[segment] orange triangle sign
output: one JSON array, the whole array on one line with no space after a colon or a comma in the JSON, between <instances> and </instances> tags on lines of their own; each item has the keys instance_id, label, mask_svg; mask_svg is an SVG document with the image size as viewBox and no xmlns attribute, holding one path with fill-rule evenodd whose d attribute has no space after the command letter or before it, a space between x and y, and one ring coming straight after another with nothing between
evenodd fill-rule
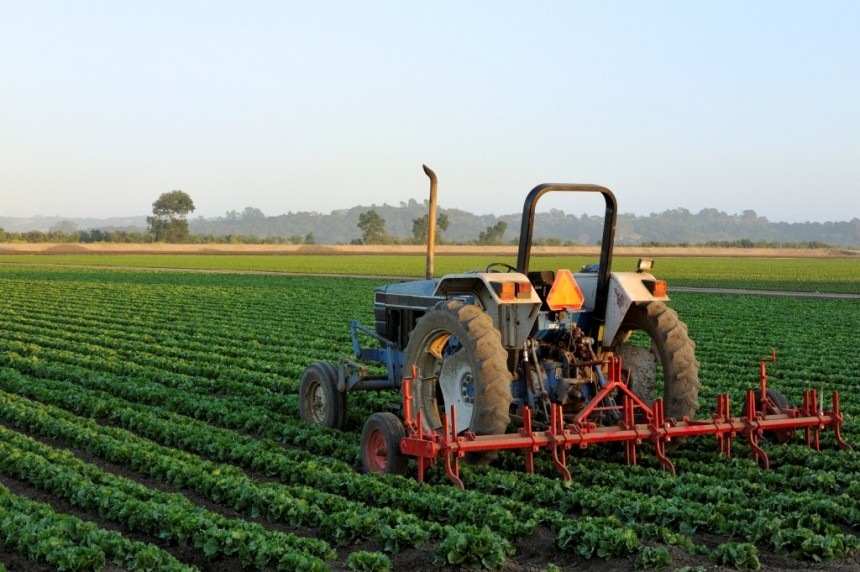
<instances>
[{"instance_id":1,"label":"orange triangle sign","mask_svg":"<svg viewBox=\"0 0 860 572\"><path fill-rule=\"evenodd\" d=\"M551 310L557 311L562 310L579 310L583 305L584 301L584 297L571 272L565 268L557 272L556 276L548 295L546 299L547 304Z\"/></svg>"}]
</instances>

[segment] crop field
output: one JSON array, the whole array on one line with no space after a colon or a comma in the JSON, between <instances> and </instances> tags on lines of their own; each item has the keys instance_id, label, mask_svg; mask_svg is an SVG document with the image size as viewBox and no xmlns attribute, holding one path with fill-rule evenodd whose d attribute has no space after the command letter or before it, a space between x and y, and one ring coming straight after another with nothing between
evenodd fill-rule
<instances>
[{"instance_id":1,"label":"crop field","mask_svg":"<svg viewBox=\"0 0 860 572\"><path fill-rule=\"evenodd\" d=\"M309 363L351 355L348 319L372 323L372 291L383 281L369 279L41 267L6 263L0 269L0 569L17 570L424 570L443 566L513 571L669 569L857 570L860 566L860 452L837 450L831 433L823 433L822 452L809 451L798 438L786 445L765 444L773 466L768 472L755 465L742 439L735 440L733 459L717 455L715 439L691 439L669 455L678 469L677 477L661 471L647 444L640 447L640 466L627 467L621 447L594 446L568 458L573 482L561 481L548 458L539 455L535 475L524 474L520 454L505 454L491 467L463 466L464 492L451 486L437 466L423 485L411 478L359 474L356 469L361 425L372 412L388 410L397 393L357 393L349 395L349 429L338 431L302 423L297 414L298 379ZM769 382L796 403L805 388L841 392L847 442L860 445L860 301L675 293L671 303L689 327L702 367L701 418L713 414L717 394L727 392L738 405L746 389L757 385L759 360L776 347L779 356ZM658 274L691 285L749 286L753 282L796 290L814 282L817 290L860 292L856 260L821 268L769 260L773 270L706 264L696 271L661 260ZM343 273L420 274L385 260ZM617 260L617 269L634 263Z\"/></svg>"},{"instance_id":2,"label":"crop field","mask_svg":"<svg viewBox=\"0 0 860 572\"><path fill-rule=\"evenodd\" d=\"M406 255L310 255L304 254L270 255L242 254L238 255L140 254L49 254L31 255L0 255L0 264L85 265L258 272L286 272L293 273L415 277L424 275L426 262L424 256ZM669 281L670 285L704 287L726 287L802 291L815 291L860 294L860 258L802 258L788 259L661 257L656 261L655 274ZM484 268L490 263L500 261L515 265L516 257L445 255L436 257L436 274L440 275ZM584 264L597 262L598 256L534 256L531 265L533 269L551 269L566 268L577 270ZM615 256L612 268L621 271L635 271L637 258Z\"/></svg>"}]
</instances>

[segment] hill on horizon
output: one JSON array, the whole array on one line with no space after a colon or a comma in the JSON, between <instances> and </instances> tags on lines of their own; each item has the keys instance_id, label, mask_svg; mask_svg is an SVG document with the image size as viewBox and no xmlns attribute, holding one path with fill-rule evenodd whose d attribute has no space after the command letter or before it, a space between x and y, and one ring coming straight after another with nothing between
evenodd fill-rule
<instances>
[{"instance_id":1,"label":"hill on horizon","mask_svg":"<svg viewBox=\"0 0 860 572\"><path fill-rule=\"evenodd\" d=\"M747 240L755 242L790 243L817 243L846 246L860 246L860 218L836 222L773 222L749 209L733 215L709 207L694 213L682 207L644 216L627 213L618 214L615 243L634 245L645 243L678 244L702 244L710 242ZM362 231L357 227L360 214L373 210L384 219L386 234L399 240L411 239L413 221L427 214L427 203L411 199L396 206L386 204L354 207L335 210L327 214L316 212L290 212L269 217L258 209L249 206L242 211L231 211L221 218L189 217L190 233L223 237L234 236L301 238L312 235L316 244L347 244L361 239ZM87 230L94 229L146 232L146 216L100 218L66 218L58 216L36 216L27 218L0 217L0 228L13 233ZM602 216L569 214L557 209L536 213L534 239L586 245L596 244L602 233ZM508 225L502 239L508 243L519 236L521 213L502 215L477 215L461 210L440 207L439 212L448 216L449 226L441 235L441 241L464 243L475 241L480 233L502 221Z\"/></svg>"}]
</instances>

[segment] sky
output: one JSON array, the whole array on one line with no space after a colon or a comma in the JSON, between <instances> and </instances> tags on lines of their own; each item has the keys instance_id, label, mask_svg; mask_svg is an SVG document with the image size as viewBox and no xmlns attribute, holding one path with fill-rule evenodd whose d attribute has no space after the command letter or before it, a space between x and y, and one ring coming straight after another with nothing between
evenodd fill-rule
<instances>
[{"instance_id":1,"label":"sky","mask_svg":"<svg viewBox=\"0 0 860 572\"><path fill-rule=\"evenodd\" d=\"M268 215L398 203L429 196L423 162L439 175L439 205L480 214L520 213L526 192L539 183L593 183L613 189L621 212L642 215L673 209L715 208L733 215L750 209L772 221L844 221L860 215L860 2L726 1L519 1L348 2L316 1L78 1L4 0L0 28L0 216L105 217L147 215L160 194L180 188L193 198L196 216L214 217L252 205Z\"/></svg>"}]
</instances>

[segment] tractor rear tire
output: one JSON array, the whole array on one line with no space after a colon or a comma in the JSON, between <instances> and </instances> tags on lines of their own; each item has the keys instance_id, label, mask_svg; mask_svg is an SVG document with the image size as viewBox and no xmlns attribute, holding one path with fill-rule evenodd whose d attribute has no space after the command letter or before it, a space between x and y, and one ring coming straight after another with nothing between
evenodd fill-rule
<instances>
[{"instance_id":1,"label":"tractor rear tire","mask_svg":"<svg viewBox=\"0 0 860 572\"><path fill-rule=\"evenodd\" d=\"M417 373L411 387L414 400L413 415L421 411L425 430L437 431L444 425L440 417L440 409L449 414L451 403L445 403L445 393L457 406L457 432L469 431L478 435L504 434L510 421L509 411L512 401L511 386L512 376L507 366L508 355L501 343L501 336L489 316L480 307L457 300L447 300L439 303L418 320L410 336L405 352L404 372L409 375L414 364ZM467 455L469 463L488 464L497 457L497 451Z\"/></svg>"},{"instance_id":2,"label":"tractor rear tire","mask_svg":"<svg viewBox=\"0 0 860 572\"><path fill-rule=\"evenodd\" d=\"M648 301L634 304L628 311L613 345L613 351L622 357L622 367L625 367L625 357L629 358L630 383L632 391L650 405L654 397L654 380L656 376L656 364L660 363L663 367L664 387L663 395L666 417L679 420L683 417L693 418L699 408L698 396L701 385L698 378L699 364L695 356L695 343L689 338L686 324L680 320L677 313L660 301ZM641 330L650 336L652 358L644 354L642 349L624 343L628 334L634 330Z\"/></svg>"},{"instance_id":3,"label":"tractor rear tire","mask_svg":"<svg viewBox=\"0 0 860 572\"><path fill-rule=\"evenodd\" d=\"M389 412L379 412L370 416L364 424L360 444L360 451L362 470L366 473L393 474L401 475L405 474L408 466L408 457L401 452L400 447L401 440L406 436L405 430L401 421L397 416Z\"/></svg>"},{"instance_id":4,"label":"tractor rear tire","mask_svg":"<svg viewBox=\"0 0 860 572\"><path fill-rule=\"evenodd\" d=\"M338 372L334 365L326 362L315 362L304 371L301 379L299 391L299 410L300 416L304 421L339 429L345 428L347 416L346 394L338 391Z\"/></svg>"}]
</instances>

